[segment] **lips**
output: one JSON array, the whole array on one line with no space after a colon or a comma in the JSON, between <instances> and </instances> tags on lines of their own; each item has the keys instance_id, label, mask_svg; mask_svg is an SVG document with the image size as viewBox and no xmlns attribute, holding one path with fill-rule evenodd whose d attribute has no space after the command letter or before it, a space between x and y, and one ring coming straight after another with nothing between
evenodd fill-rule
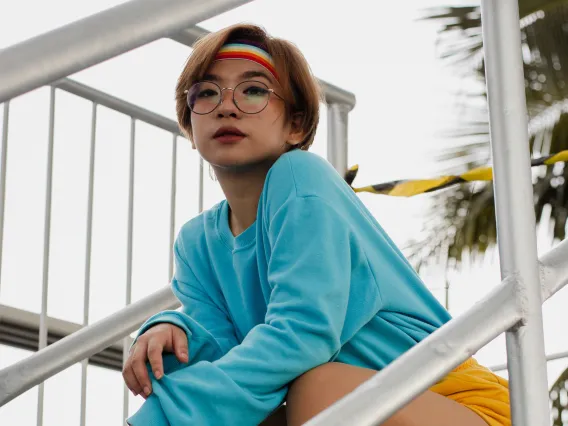
<instances>
[{"instance_id":1,"label":"lips","mask_svg":"<svg viewBox=\"0 0 568 426\"><path fill-rule=\"evenodd\" d=\"M214 139L221 143L226 144L233 144L238 142L242 140L247 135L235 127L222 127L217 130L213 136Z\"/></svg>"},{"instance_id":2,"label":"lips","mask_svg":"<svg viewBox=\"0 0 568 426\"><path fill-rule=\"evenodd\" d=\"M231 136L235 136L242 137L247 136L241 131L235 127L220 127L213 136L216 139L220 137Z\"/></svg>"}]
</instances>

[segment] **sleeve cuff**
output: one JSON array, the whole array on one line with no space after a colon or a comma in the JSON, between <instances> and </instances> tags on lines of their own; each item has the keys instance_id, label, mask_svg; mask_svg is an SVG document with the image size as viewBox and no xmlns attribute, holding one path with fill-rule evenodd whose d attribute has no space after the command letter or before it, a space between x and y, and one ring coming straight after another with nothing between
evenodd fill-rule
<instances>
[{"instance_id":1,"label":"sleeve cuff","mask_svg":"<svg viewBox=\"0 0 568 426\"><path fill-rule=\"evenodd\" d=\"M126 420L126 424L132 426L170 426L170 425L160 404L158 399L155 395L151 395L137 412Z\"/></svg>"}]
</instances>

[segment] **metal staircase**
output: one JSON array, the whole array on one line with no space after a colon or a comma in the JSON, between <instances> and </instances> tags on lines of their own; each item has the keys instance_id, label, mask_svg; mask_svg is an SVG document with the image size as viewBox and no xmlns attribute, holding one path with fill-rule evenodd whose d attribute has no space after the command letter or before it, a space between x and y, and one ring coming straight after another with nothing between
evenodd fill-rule
<instances>
[{"instance_id":1,"label":"metal staircase","mask_svg":"<svg viewBox=\"0 0 568 426\"><path fill-rule=\"evenodd\" d=\"M42 301L40 315L7 306L0 306L0 343L38 351L27 358L0 371L0 408L34 386L39 385L37 425L43 422L43 381L77 362L82 362L81 426L85 424L86 363L119 370L129 344L129 336L147 317L160 310L178 306L168 286L132 304L132 252L134 147L136 139L135 123L143 122L170 133L172 138L172 168L169 239L173 242L175 227L177 140L182 138L174 121L66 78L71 74L163 37L191 46L206 31L193 25L248 1L241 0L134 0L30 40L0 51L0 103L4 103L0 166L0 266L2 257L10 110L10 100L39 87L50 86L50 103L43 260ZM568 283L568 243L564 242L538 261L536 250L530 176L517 4L515 0L483 0L482 4L499 234L503 282L481 302L406 353L354 392L310 421L309 425L377 425L499 334L506 332L514 425L543 426L550 423L543 342L541 303ZM86 314L82 324L58 320L47 316L48 279L54 135L53 131L56 95L61 90L92 102L91 143L84 305L88 313L89 291L90 246L92 237L93 161L98 105L130 116L129 200L126 307L93 325ZM349 112L355 105L355 95L323 82L328 114L328 159L341 174L347 169L347 125ZM203 209L203 166L201 162L199 177L199 210ZM123 418L128 415L128 395L125 391Z\"/></svg>"}]
</instances>

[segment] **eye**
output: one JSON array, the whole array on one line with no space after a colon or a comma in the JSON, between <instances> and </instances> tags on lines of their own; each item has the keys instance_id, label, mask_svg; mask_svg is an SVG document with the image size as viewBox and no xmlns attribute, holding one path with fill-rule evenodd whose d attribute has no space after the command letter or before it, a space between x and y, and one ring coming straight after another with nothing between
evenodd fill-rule
<instances>
[{"instance_id":1,"label":"eye","mask_svg":"<svg viewBox=\"0 0 568 426\"><path fill-rule=\"evenodd\" d=\"M264 97L268 95L269 91L269 90L264 87L252 85L247 87L243 90L244 94L250 97Z\"/></svg>"},{"instance_id":2,"label":"eye","mask_svg":"<svg viewBox=\"0 0 568 426\"><path fill-rule=\"evenodd\" d=\"M218 95L217 91L213 90L214 89L206 88L208 89L204 89L198 92L197 97L200 98L205 98L214 97Z\"/></svg>"}]
</instances>

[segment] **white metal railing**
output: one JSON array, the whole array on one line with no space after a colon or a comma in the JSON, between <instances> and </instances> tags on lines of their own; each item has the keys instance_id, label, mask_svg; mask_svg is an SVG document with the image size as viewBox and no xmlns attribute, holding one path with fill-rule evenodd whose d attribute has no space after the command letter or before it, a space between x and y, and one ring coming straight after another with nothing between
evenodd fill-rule
<instances>
[{"instance_id":1,"label":"white metal railing","mask_svg":"<svg viewBox=\"0 0 568 426\"><path fill-rule=\"evenodd\" d=\"M197 0L133 0L7 48L0 51L0 62L3 66L0 70L0 103L32 90L51 83L72 74L159 39L166 37L191 47L199 38L209 33L207 30L192 25L249 2L252 0L211 0L204 2ZM349 111L355 106L355 96L351 93L327 82L318 80L324 91L327 104L341 104L346 106Z\"/></svg>"},{"instance_id":2,"label":"white metal railing","mask_svg":"<svg viewBox=\"0 0 568 426\"><path fill-rule=\"evenodd\" d=\"M2 259L8 141L10 114L10 98L45 84L50 84L48 140L41 309L39 315L0 305L0 340L29 348L37 335L39 351L23 361L1 371L6 379L0 382L1 406L34 385L38 385L37 425L43 425L44 380L77 362L82 360L80 425L86 423L86 404L87 366L90 361L115 369L117 340L123 338L122 359L126 358L130 340L128 336L149 316L160 310L177 307L178 303L169 289L162 290L132 305L132 258L136 121L142 121L172 134L169 246L169 277L174 272L171 249L173 245L176 197L177 140L181 135L176 122L67 78L55 80L159 38L167 36L189 46L208 32L198 27L180 30L190 23L194 23L246 2L219 0L196 6L194 0L135 0L6 49L0 52L0 63L9 64L0 68L0 102L4 101L2 152L0 160L0 268ZM92 102L84 282L83 325L56 320L47 316L51 212L56 96L58 89ZM97 112L100 105L130 117L128 204L126 264L126 308L99 322L89 326L90 280ZM328 105L328 159L342 175L347 169L347 128L348 114L355 106L355 95L319 79ZM203 210L203 162L200 160L198 210ZM128 415L128 389L124 388L123 417ZM101 28L105 29L104 34L99 34Z\"/></svg>"},{"instance_id":3,"label":"white metal railing","mask_svg":"<svg viewBox=\"0 0 568 426\"><path fill-rule=\"evenodd\" d=\"M149 316L158 311L166 309L176 308L179 304L169 287L165 288L130 305L106 318L88 326L31 355L27 358L0 371L0 407L32 387L41 383L48 378L70 366L95 354L136 330Z\"/></svg>"},{"instance_id":4,"label":"white metal railing","mask_svg":"<svg viewBox=\"0 0 568 426\"><path fill-rule=\"evenodd\" d=\"M88 204L86 231L85 270L83 282L84 289L83 312L83 327L89 323L88 315L90 303L90 278L92 227L95 150L98 106L103 106L126 115L130 118L129 173L128 191L129 195L127 224L126 277L126 305L130 304L132 297L132 260L134 174L135 133L135 123L141 121L172 134L170 206L169 246L164 248L170 253L168 273L171 277L173 270L173 255L170 248L173 246L176 199L176 187L177 141L181 134L176 122L70 79L62 79L52 84L50 90L47 165L42 274L41 305L38 328L39 352L46 347L46 354L50 352L51 346L47 347L50 331L48 325L51 320L47 314L50 243L53 162L54 132L57 90L66 91L91 102L92 106L89 163ZM121 327L113 329L115 339L97 345L98 349L93 355L113 344L119 339L125 337L145 320L135 316L129 321L135 321L135 325L127 322L121 323ZM82 357L81 388L81 421L84 422L86 409L86 390L88 357ZM4 333L10 336L10 327L22 325L18 316L9 316L15 312L5 307L1 310L5 316L0 320L5 326ZM5 104L3 119L3 162L6 163L9 120L9 100ZM0 171L0 201L0 218L4 217L5 202L6 169L4 165ZM38 394L37 425L41 426L43 422L44 380L39 383ZM161 301L158 294L153 301L148 301L146 306L160 306L164 309L176 306L176 301ZM200 161L200 173L198 197L199 212L203 209L203 163ZM123 358L127 356L130 339L123 339ZM102 356L103 365L114 364L114 360ZM2 255L3 240L0 238L0 266L2 263ZM57 361L57 357L50 361L44 360L45 365ZM74 324L66 324L65 329L73 328ZM128 395L125 389L125 402ZM86 335L81 331L79 337ZM31 370L26 370L26 374L30 374ZM0 223L1 230L4 223Z\"/></svg>"},{"instance_id":5,"label":"white metal railing","mask_svg":"<svg viewBox=\"0 0 568 426\"><path fill-rule=\"evenodd\" d=\"M523 306L518 303L518 276L509 276L498 287L464 314L454 319L396 360L355 391L310 421L306 425L342 425L347 423L361 425L377 425L389 418L396 411L428 388L487 343L513 325L518 325L524 313ZM540 280L539 297L543 302L551 297L568 283L568 241L566 240L540 258L539 264ZM534 425L550 425L550 416L546 415ZM544 395L548 403L548 393L545 388ZM533 407L531 401L527 408ZM520 423L514 418L515 425Z\"/></svg>"},{"instance_id":6,"label":"white metal railing","mask_svg":"<svg viewBox=\"0 0 568 426\"><path fill-rule=\"evenodd\" d=\"M310 421L309 425L379 424L462 362L500 333L507 331L508 362L513 420L514 425L531 426L547 425L550 420L545 372L545 362L541 306L543 300L551 296L568 282L568 242L563 243L544 256L539 266L536 254L535 230L521 55L518 8L516 0L482 0L483 33L486 52L486 63L499 235L499 244L503 282L488 296L463 315L456 318L410 350L352 393ZM27 389L75 362L91 355L130 332L144 318L156 310L155 300L160 300L164 305L175 303L168 287L155 295L145 299L40 351L27 359L0 371L0 406ZM4 73L0 72L0 101L63 76L69 69L73 72L165 35L168 31L178 39L182 38L181 29L193 22L189 12L177 21L169 15L180 3L171 0L171 9L162 16L168 23L158 28L147 29L133 38L120 33L116 20L110 23L112 39L106 39L94 56L73 50L66 56L48 49L40 54L40 61L57 64L44 76L39 76L26 68L33 52L37 64L37 48L43 44L37 39L0 52L0 62L13 64ZM331 106L328 113L330 117L328 155L340 172L346 171L347 115L352 106L346 101L344 106ZM88 31L77 40L78 47L98 37L91 26L97 20L93 17L82 21ZM51 36L76 34L78 27L73 24ZM129 21L126 27L139 29L146 24L135 19ZM136 0L137 4L157 5L153 0ZM120 16L131 2L111 16ZM184 0L185 8L192 9L187 5L198 1ZM50 176L48 167L47 186L50 194ZM0 199L3 203L4 192L0 185ZM46 335L44 316L42 334ZM49 242L49 234L46 230L45 240ZM52 89L52 110L55 90ZM218 1L216 5L230 3Z\"/></svg>"},{"instance_id":7,"label":"white metal railing","mask_svg":"<svg viewBox=\"0 0 568 426\"><path fill-rule=\"evenodd\" d=\"M519 282L515 290L515 299L523 314L520 325L506 332L507 351L512 418L516 425L533 426L549 424L550 418L542 313L542 301L538 265L532 179L531 174L523 63L521 55L521 37L519 23L518 0L492 1L483 0L482 5L483 33L493 159L495 177L494 181L501 270L502 277L515 276Z\"/></svg>"},{"instance_id":8,"label":"white metal railing","mask_svg":"<svg viewBox=\"0 0 568 426\"><path fill-rule=\"evenodd\" d=\"M0 305L0 344L4 345L17 347L29 351L37 351L39 339L39 318L40 314L11 306L4 305ZM113 370L121 371L123 364L123 343L118 341L100 352L88 358L90 364ZM57 318L47 317L47 324L48 333L47 340L49 346L65 337L74 333L85 327L81 324L63 320Z\"/></svg>"},{"instance_id":9,"label":"white metal railing","mask_svg":"<svg viewBox=\"0 0 568 426\"><path fill-rule=\"evenodd\" d=\"M547 275L540 278L537 263L535 220L532 191L520 33L517 0L482 0L481 4L491 141L495 177L494 181L501 267L503 283L492 295L409 351L352 393L310 421L308 425L342 425L348 423L368 426L379 424L462 362L489 341L506 330L512 421L515 426L542 426L550 424L550 417L546 377L542 315L541 278L546 288L557 288L558 282L565 284L568 276L558 274L566 272L568 257L563 249L564 258L552 275L559 281L550 285Z\"/></svg>"},{"instance_id":10,"label":"white metal railing","mask_svg":"<svg viewBox=\"0 0 568 426\"><path fill-rule=\"evenodd\" d=\"M159 39L173 35L200 22L247 3L252 0L209 0L205 2L201 0L132 0L125 3L7 48L0 51L0 103L42 86Z\"/></svg>"},{"instance_id":11,"label":"white metal railing","mask_svg":"<svg viewBox=\"0 0 568 426\"><path fill-rule=\"evenodd\" d=\"M482 301L478 302L472 309L449 323L410 350L346 399L347 407L356 393L363 403L357 402L358 408L337 413L343 420L331 424L345 424L347 418L351 418L354 424L378 424L396 410L398 404L403 405L429 386L424 380L435 382L440 377L463 361L473 354L480 347L521 319L522 312L515 298L516 278L508 278ZM172 292L169 286L102 320L66 337L24 360L0 371L0 407L35 385L75 363L98 352L134 330L149 316L159 310L176 307L179 303ZM568 283L568 265L557 260L568 259L568 241L564 241L540 259L539 269L542 279L542 301L550 297ZM373 422L364 421L358 413L362 406L374 418ZM377 407L383 410L377 416ZM401 391L392 391L400 386Z\"/></svg>"},{"instance_id":12,"label":"white metal railing","mask_svg":"<svg viewBox=\"0 0 568 426\"><path fill-rule=\"evenodd\" d=\"M568 351L563 351L565 352L554 353L546 356L545 358L547 362L552 361L554 361L568 358ZM492 366L488 368L494 372L504 371L508 369L508 367L507 363L503 364L500 364Z\"/></svg>"},{"instance_id":13,"label":"white metal railing","mask_svg":"<svg viewBox=\"0 0 568 426\"><path fill-rule=\"evenodd\" d=\"M50 91L48 140L48 165L47 169L41 310L37 322L23 321L17 310L0 305L0 323L9 339L3 339L7 343L19 340L13 329L14 326L38 330L39 351L24 361L1 371L7 375L0 385L0 392L5 398L0 402L1 406L34 385L39 385L38 394L37 424L41 425L43 421L43 380L82 360L81 379L81 425L85 425L86 405L87 366L91 357L99 354L98 359L103 366L115 366L116 362L112 353L101 355L100 351L112 345L116 347L116 341L129 335L149 316L160 310L177 307L178 303L169 290L158 292L108 318L88 327L89 321L88 315L90 303L90 278L95 150L98 106L102 106L129 116L131 121L130 129L127 238L126 262L127 266L126 304L130 305L132 297L132 260L134 171L135 123L141 121L168 132L172 134L171 181L170 195L169 276L173 273L173 262L171 249L173 245L176 199L176 190L177 138L182 136L176 122L70 79L66 78L52 83ZM83 313L83 329L77 333L78 325L64 322L60 332L55 331L50 323L55 321L47 316L47 308L49 260L54 131L57 89L67 92L92 102L86 235ZM338 109L329 120L328 140L328 154L336 156L330 159L338 169L347 170L346 149L330 148L330 146L346 144L347 124L347 114L353 108L349 105ZM5 103L3 120L4 148L2 152L4 163L7 157L7 140L10 115L9 101ZM198 204L200 212L203 208L203 162L200 161ZM65 338L47 347L48 339L54 335L59 336L65 333L73 332L72 338ZM0 170L2 201L6 182L6 166ZM128 401L128 390L124 388L123 417L127 417ZM125 338L122 346L123 360L127 357L130 338ZM4 217L4 201L0 206L0 217ZM19 390L12 389L10 384L17 384ZM2 239L0 239L0 266L1 260ZM30 346L28 335L25 343ZM21 375L22 381L14 378ZM335 119L339 124L333 125ZM62 357L63 352L69 356Z\"/></svg>"}]
</instances>

